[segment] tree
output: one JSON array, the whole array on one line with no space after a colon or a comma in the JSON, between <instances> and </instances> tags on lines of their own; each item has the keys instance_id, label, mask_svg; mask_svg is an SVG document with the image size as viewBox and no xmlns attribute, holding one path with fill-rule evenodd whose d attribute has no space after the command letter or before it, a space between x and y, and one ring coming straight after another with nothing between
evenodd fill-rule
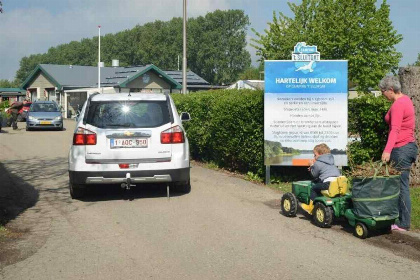
<instances>
[{"instance_id":1,"label":"tree","mask_svg":"<svg viewBox=\"0 0 420 280\"><path fill-rule=\"evenodd\" d=\"M321 54L321 58L326 60L345 59L349 60L349 80L357 86L359 91L368 91L370 87L375 87L380 79L391 71L395 73L402 55L396 51L395 45L402 41L402 36L396 32L389 18L390 9L388 3L384 0L378 9L375 0L302 0L301 5L287 3L296 17L290 18L279 12L279 18L273 12L273 22L269 24L269 29L265 30L265 34L261 34L253 30L258 38L253 40L256 44L253 45L261 59L284 59L289 60L291 51L297 42L305 42L310 45L317 45Z\"/></svg>"},{"instance_id":2,"label":"tree","mask_svg":"<svg viewBox=\"0 0 420 280\"><path fill-rule=\"evenodd\" d=\"M9 80L5 79L0 79L0 88L15 88L19 86L18 84L12 81L11 83Z\"/></svg>"},{"instance_id":3,"label":"tree","mask_svg":"<svg viewBox=\"0 0 420 280\"><path fill-rule=\"evenodd\" d=\"M249 18L240 10L232 10L224 11L216 10L215 12L209 13L204 17L199 17L194 20L189 20L188 31L189 35L188 55L187 53L189 67L195 72L211 83L220 84L226 84L236 81L240 73L250 66L251 60L249 52L245 48L247 44L246 39L246 31L249 24Z\"/></svg>"},{"instance_id":4,"label":"tree","mask_svg":"<svg viewBox=\"0 0 420 280\"><path fill-rule=\"evenodd\" d=\"M250 66L251 61L249 53L246 49L246 29L250 21L243 11L235 10L222 11L218 10L208 14L204 17L190 18L187 23L188 41L188 67L209 82L215 84L226 84L235 81L240 73ZM155 21L142 26L138 25L132 29L119 32L115 34L107 34L101 37L101 58L108 67L113 59L119 59L121 66L153 64L164 70L178 70L178 55L182 59L182 18L174 18L169 21ZM16 74L16 78L19 83L23 82L38 64L67 64L93 66L97 65L97 54L98 36L91 39L87 38L50 48L47 53L32 55L28 57L23 57L20 62L20 67Z\"/></svg>"},{"instance_id":5,"label":"tree","mask_svg":"<svg viewBox=\"0 0 420 280\"><path fill-rule=\"evenodd\" d=\"M239 77L240 80L263 80L264 78L264 73L263 75L264 67L263 63L260 63L259 67L255 67L251 66L246 69L245 70L245 71L240 74Z\"/></svg>"},{"instance_id":6,"label":"tree","mask_svg":"<svg viewBox=\"0 0 420 280\"><path fill-rule=\"evenodd\" d=\"M417 60L414 64L414 66L420 66L420 54L419 52L417 59Z\"/></svg>"}]
</instances>

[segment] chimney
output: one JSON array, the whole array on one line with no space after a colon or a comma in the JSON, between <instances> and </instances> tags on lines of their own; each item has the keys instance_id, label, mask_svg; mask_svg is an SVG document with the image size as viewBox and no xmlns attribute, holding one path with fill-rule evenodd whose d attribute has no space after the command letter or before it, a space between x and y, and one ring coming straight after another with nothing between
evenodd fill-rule
<instances>
[{"instance_id":1,"label":"chimney","mask_svg":"<svg viewBox=\"0 0 420 280\"><path fill-rule=\"evenodd\" d=\"M119 60L115 59L113 59L112 62L112 67L119 67Z\"/></svg>"}]
</instances>

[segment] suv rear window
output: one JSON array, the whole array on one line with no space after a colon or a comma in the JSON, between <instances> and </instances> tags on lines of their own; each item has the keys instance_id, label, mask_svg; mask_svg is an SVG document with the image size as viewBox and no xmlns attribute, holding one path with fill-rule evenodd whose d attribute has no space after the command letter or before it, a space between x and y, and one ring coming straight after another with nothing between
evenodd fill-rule
<instances>
[{"instance_id":1,"label":"suv rear window","mask_svg":"<svg viewBox=\"0 0 420 280\"><path fill-rule=\"evenodd\" d=\"M170 122L168 105L166 101L128 101L124 102L106 101L101 102L97 101L95 102L91 101L86 122L91 125L100 128L132 128L157 127Z\"/></svg>"}]
</instances>

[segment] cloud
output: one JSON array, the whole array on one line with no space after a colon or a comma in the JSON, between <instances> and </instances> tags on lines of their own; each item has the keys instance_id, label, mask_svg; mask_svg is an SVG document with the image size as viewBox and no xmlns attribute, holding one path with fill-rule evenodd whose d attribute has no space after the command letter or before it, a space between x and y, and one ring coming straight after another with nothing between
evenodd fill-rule
<instances>
[{"instance_id":1,"label":"cloud","mask_svg":"<svg viewBox=\"0 0 420 280\"><path fill-rule=\"evenodd\" d=\"M101 25L102 35L133 28L137 24L141 25L158 20L166 21L174 17L183 17L183 2L171 0L116 0L74 0L70 1L62 0L45 6L37 6L31 5L9 10L5 9L5 13L0 15L1 19L0 38L1 38L0 51L2 55L0 66L0 79L13 79L15 74L19 67L19 62L22 57L45 52L52 47L75 40L79 41L83 38L90 38L98 35L97 25ZM196 17L218 9L224 10L231 8L228 0L207 0L205 1L187 1L187 11L188 17Z\"/></svg>"}]
</instances>

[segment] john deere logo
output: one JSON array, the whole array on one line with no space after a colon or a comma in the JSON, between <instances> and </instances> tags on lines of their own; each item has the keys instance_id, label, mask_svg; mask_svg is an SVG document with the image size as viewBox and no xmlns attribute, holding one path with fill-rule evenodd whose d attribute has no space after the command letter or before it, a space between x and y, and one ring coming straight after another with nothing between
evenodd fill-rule
<instances>
[{"instance_id":1,"label":"john deere logo","mask_svg":"<svg viewBox=\"0 0 420 280\"><path fill-rule=\"evenodd\" d=\"M315 67L316 67L316 61L320 61L320 54L317 50L317 46L309 46L304 42L298 42L294 48L294 52L292 54L292 60L295 61L295 65L296 69L295 71L300 71L306 74L306 73L313 72Z\"/></svg>"},{"instance_id":2,"label":"john deere logo","mask_svg":"<svg viewBox=\"0 0 420 280\"><path fill-rule=\"evenodd\" d=\"M130 136L134 135L134 133L127 131L125 132L124 133L125 136Z\"/></svg>"}]
</instances>

